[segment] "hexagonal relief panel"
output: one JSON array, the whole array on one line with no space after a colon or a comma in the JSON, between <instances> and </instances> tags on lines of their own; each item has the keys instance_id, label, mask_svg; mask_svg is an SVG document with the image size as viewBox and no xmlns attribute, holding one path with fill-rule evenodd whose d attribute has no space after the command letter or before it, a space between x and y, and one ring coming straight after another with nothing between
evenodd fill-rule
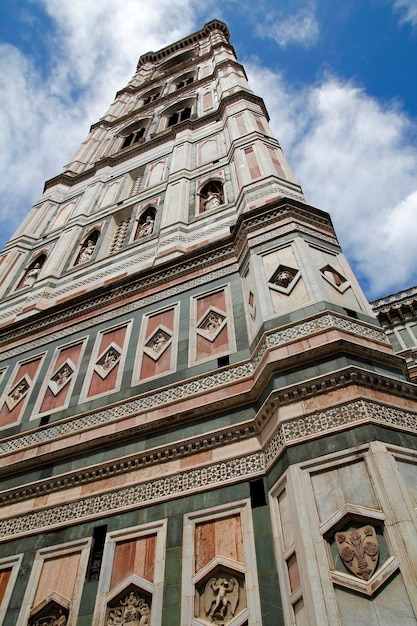
<instances>
[{"instance_id":1,"label":"hexagonal relief panel","mask_svg":"<svg viewBox=\"0 0 417 626\"><path fill-rule=\"evenodd\" d=\"M210 307L201 318L197 325L196 332L202 336L212 342L215 340L225 326L227 321L226 313L214 307Z\"/></svg>"},{"instance_id":2,"label":"hexagonal relief panel","mask_svg":"<svg viewBox=\"0 0 417 626\"><path fill-rule=\"evenodd\" d=\"M285 294L289 295L295 286L301 276L301 272L298 268L285 265L280 263L274 272L269 279L269 285L275 290Z\"/></svg>"},{"instance_id":3,"label":"hexagonal relief panel","mask_svg":"<svg viewBox=\"0 0 417 626\"><path fill-rule=\"evenodd\" d=\"M389 549L384 534L384 527L381 519L366 517L357 514L348 510L344 507L338 519L333 519L333 525L326 533L325 537L328 543L332 562L330 575L333 583L371 597L399 568L398 558L390 556Z\"/></svg>"},{"instance_id":4,"label":"hexagonal relief panel","mask_svg":"<svg viewBox=\"0 0 417 626\"><path fill-rule=\"evenodd\" d=\"M323 276L330 285L342 293L350 286L350 282L339 272L329 264L328 264L320 269Z\"/></svg>"},{"instance_id":5,"label":"hexagonal relief panel","mask_svg":"<svg viewBox=\"0 0 417 626\"><path fill-rule=\"evenodd\" d=\"M94 367L95 371L99 374L102 379L105 379L115 367L119 361L121 356L121 350L115 343L111 343L103 353L99 357L96 362Z\"/></svg>"},{"instance_id":6,"label":"hexagonal relief panel","mask_svg":"<svg viewBox=\"0 0 417 626\"><path fill-rule=\"evenodd\" d=\"M107 607L105 625L115 624L130 626L149 626L151 617L152 598L152 594L142 589L131 583L108 602Z\"/></svg>"},{"instance_id":7,"label":"hexagonal relief panel","mask_svg":"<svg viewBox=\"0 0 417 626\"><path fill-rule=\"evenodd\" d=\"M28 622L28 626L65 626L67 623L69 614L70 604L67 600L56 593L54 593L32 610L31 615Z\"/></svg>"},{"instance_id":8,"label":"hexagonal relief panel","mask_svg":"<svg viewBox=\"0 0 417 626\"><path fill-rule=\"evenodd\" d=\"M235 626L245 623L247 616L247 606L245 576L243 572L236 570L221 562L221 558L214 561L209 569L204 568L195 584L195 592L194 617L203 624L223 626L228 625Z\"/></svg>"},{"instance_id":9,"label":"hexagonal relief panel","mask_svg":"<svg viewBox=\"0 0 417 626\"><path fill-rule=\"evenodd\" d=\"M155 329L155 330L144 346L144 352L149 356L156 362L165 351L172 342L172 335L171 331L161 325Z\"/></svg>"}]
</instances>

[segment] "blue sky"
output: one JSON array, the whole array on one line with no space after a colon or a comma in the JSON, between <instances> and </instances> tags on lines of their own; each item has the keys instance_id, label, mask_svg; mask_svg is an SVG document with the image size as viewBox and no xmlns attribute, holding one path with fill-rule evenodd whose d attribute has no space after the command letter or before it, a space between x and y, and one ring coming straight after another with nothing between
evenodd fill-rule
<instances>
[{"instance_id":1,"label":"blue sky","mask_svg":"<svg viewBox=\"0 0 417 626\"><path fill-rule=\"evenodd\" d=\"M201 28L205 22L216 17L227 22L238 59L245 65L252 90L264 98L274 130L309 203L330 213L343 248L370 300L417 284L417 0L353 0L337 3L332 0L279 0L253 2L246 0L43 0L0 0L0 130L3 141L0 156L0 248L5 244L42 192L44 181L58 173L87 134L89 127L106 111L116 92L132 77L139 55L162 47Z\"/></svg>"}]
</instances>

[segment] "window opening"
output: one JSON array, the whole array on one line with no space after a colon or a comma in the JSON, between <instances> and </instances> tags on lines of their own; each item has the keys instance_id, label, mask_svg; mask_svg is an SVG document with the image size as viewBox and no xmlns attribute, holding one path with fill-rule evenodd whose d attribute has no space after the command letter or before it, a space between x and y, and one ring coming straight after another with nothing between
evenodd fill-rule
<instances>
[{"instance_id":1,"label":"window opening","mask_svg":"<svg viewBox=\"0 0 417 626\"><path fill-rule=\"evenodd\" d=\"M137 142L142 138L143 138L145 131L145 127L143 127L131 133L125 138L123 142L122 147L123 148L130 146Z\"/></svg>"},{"instance_id":2,"label":"window opening","mask_svg":"<svg viewBox=\"0 0 417 626\"><path fill-rule=\"evenodd\" d=\"M101 525L103 526L98 526L93 529L93 540L88 569L87 579L90 581L95 581L99 579L100 569L101 569L104 546L107 532L107 525Z\"/></svg>"},{"instance_id":3,"label":"window opening","mask_svg":"<svg viewBox=\"0 0 417 626\"><path fill-rule=\"evenodd\" d=\"M192 76L186 77L188 78L183 79L175 85L177 90L182 88L187 85L192 84L194 80L194 77Z\"/></svg>"},{"instance_id":4,"label":"window opening","mask_svg":"<svg viewBox=\"0 0 417 626\"><path fill-rule=\"evenodd\" d=\"M167 126L169 127L177 124L190 118L191 116L191 108L192 107L188 106L187 107L174 111L169 117Z\"/></svg>"}]
</instances>

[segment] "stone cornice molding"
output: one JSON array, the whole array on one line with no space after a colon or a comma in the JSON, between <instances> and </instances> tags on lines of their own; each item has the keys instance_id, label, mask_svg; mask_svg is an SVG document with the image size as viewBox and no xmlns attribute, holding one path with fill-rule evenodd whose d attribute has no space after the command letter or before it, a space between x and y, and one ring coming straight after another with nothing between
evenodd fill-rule
<instances>
[{"instance_id":1,"label":"stone cornice molding","mask_svg":"<svg viewBox=\"0 0 417 626\"><path fill-rule=\"evenodd\" d=\"M286 421L279 425L278 430L261 451L220 462L204 464L199 467L171 474L155 479L93 495L6 519L0 520L0 541L11 539L16 536L31 534L86 521L105 515L112 515L159 502L228 485L262 475L269 470L285 449L312 439L332 434L368 423L403 430L417 435L416 422L416 413L370 400L358 399Z\"/></svg>"}]
</instances>

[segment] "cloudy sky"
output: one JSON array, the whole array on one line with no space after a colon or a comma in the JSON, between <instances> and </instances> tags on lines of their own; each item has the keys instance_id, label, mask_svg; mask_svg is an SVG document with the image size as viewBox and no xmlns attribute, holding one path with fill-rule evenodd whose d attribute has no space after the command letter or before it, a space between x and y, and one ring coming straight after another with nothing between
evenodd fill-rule
<instances>
[{"instance_id":1,"label":"cloudy sky","mask_svg":"<svg viewBox=\"0 0 417 626\"><path fill-rule=\"evenodd\" d=\"M35 201L40 198L45 180L57 174L87 134L90 126L104 113L116 93L133 75L139 55L162 47L201 28L205 22L216 17L227 22L238 58L246 67L252 89L265 100L273 128L310 204L330 212L342 246L370 300L417 284L417 0L220 0L0 0L0 133L2 140L0 155L0 249L5 244Z\"/></svg>"}]
</instances>

